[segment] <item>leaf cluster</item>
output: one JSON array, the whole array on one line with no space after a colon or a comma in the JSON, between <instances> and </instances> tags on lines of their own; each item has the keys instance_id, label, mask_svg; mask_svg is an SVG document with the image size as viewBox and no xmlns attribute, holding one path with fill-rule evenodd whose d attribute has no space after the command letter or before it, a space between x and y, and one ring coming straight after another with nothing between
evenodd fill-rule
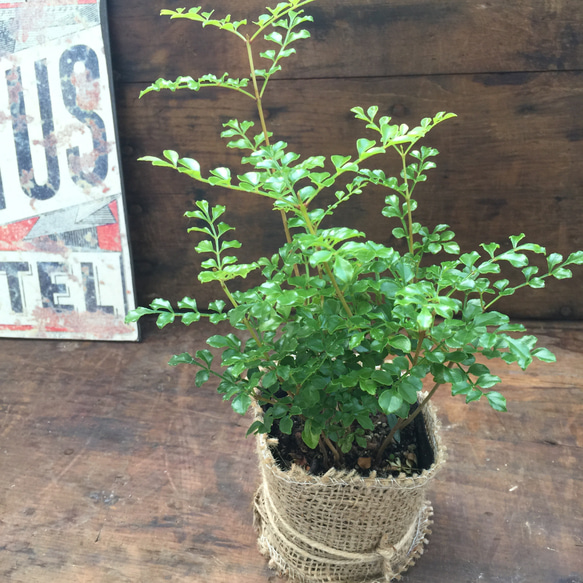
<instances>
[{"instance_id":1,"label":"leaf cluster","mask_svg":"<svg viewBox=\"0 0 583 583\"><path fill-rule=\"evenodd\" d=\"M485 397L492 409L506 411L505 397L494 389L502 380L491 372L487 362L496 359L526 369L534 358L552 363L554 356L508 316L493 309L495 302L526 287L542 289L549 278L571 278L570 266L583 264L583 250L564 257L526 240L524 235L511 236L504 251L498 243L481 244L479 251L462 252L449 225L425 226L415 220L417 189L435 166L436 149L420 143L429 132L454 115L442 111L412 127L394 123L389 116L378 117L378 106L352 108L356 120L364 126L351 154L304 157L290 150L284 141L272 142L259 108L262 130L254 132L255 122L232 120L223 125L228 148L240 150L242 164L250 169L236 176L229 168L217 167L203 174L197 161L166 149L162 157L146 156L142 160L178 171L205 185L263 197L282 214L287 243L276 253L247 264L236 259L240 241L230 238L233 228L224 221L225 207L200 200L186 215L197 222L189 230L203 237L194 248L202 257L199 282L219 285L222 296L202 311L194 298L184 298L176 308L161 298L128 314L129 322L153 314L161 328L179 319L188 326L206 317L212 324L229 323L233 332L211 336L206 342L219 356L207 349L173 356L170 365L188 364L196 366L195 385L200 386L212 378L218 379L218 391L242 415L254 400L265 407L265 416L251 424L249 433L268 433L276 420L282 433L291 433L294 418L302 419L302 439L312 449L325 442L340 455L356 442L363 446L374 415L386 414L395 438L428 401L419 399L426 378L433 384L428 399L444 384L468 403ZM161 12L175 18L186 18L239 35L250 49L249 40L270 29L264 37L278 47L259 55L271 63L268 69L255 69L250 56L254 98L258 103L271 76L281 68L280 61L294 52L288 45L310 34L296 27L312 19L298 9L308 1L290 0L256 18L253 36L240 33L247 20L217 19L199 8ZM326 228L323 221L355 195L384 196L383 216L393 224L392 238L405 241L405 251L399 251L388 242L375 242L351 226ZM220 79L208 74L197 80L182 76L174 83L158 80L149 90L191 88L217 85L246 93L249 80L233 80L225 74ZM244 290L229 289L233 278L246 278L251 271L261 272L261 283ZM501 276L504 263L515 270L514 282ZM541 271L531 260L546 257L546 268ZM334 193L333 202L322 193Z\"/></svg>"}]
</instances>

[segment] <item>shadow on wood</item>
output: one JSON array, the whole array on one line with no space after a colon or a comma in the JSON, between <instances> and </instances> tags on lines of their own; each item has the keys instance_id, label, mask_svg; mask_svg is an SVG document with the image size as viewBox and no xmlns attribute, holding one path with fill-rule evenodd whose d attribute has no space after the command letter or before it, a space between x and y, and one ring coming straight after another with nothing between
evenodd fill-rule
<instances>
[{"instance_id":1,"label":"shadow on wood","mask_svg":"<svg viewBox=\"0 0 583 583\"><path fill-rule=\"evenodd\" d=\"M143 344L24 341L3 341L0 362L3 383L0 398L0 579L12 583L86 583L121 582L272 583L278 580L257 552L250 503L258 480L253 439L244 439L248 420L233 413L212 388L194 389L192 367L165 367L171 353L197 350L209 331L203 324L195 330L176 326L155 332L148 324ZM583 581L583 468L583 362L583 327L579 324L532 324L531 331L559 357L556 365L533 364L527 375L512 367L492 370L503 377L510 412L499 415L482 402L469 405L444 393L436 397L450 459L430 494L435 510L434 531L425 554L403 579L408 583L567 583Z\"/></svg>"}]
</instances>

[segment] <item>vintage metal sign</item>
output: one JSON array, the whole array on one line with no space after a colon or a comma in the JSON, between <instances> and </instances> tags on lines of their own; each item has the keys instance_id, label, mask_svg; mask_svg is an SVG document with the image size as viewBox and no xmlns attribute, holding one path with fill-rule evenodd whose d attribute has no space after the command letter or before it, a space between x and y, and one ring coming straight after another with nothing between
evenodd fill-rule
<instances>
[{"instance_id":1,"label":"vintage metal sign","mask_svg":"<svg viewBox=\"0 0 583 583\"><path fill-rule=\"evenodd\" d=\"M104 39L104 5L98 0L19 0L4 3L0 1L0 216L0 336L105 340L137 340L137 327L123 323L126 312L134 307L134 299L117 142L107 56Z\"/></svg>"}]
</instances>

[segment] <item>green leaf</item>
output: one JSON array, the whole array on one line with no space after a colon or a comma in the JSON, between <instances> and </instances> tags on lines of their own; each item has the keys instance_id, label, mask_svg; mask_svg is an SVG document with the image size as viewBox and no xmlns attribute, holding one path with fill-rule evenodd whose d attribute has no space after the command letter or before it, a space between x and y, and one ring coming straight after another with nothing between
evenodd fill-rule
<instances>
[{"instance_id":1,"label":"green leaf","mask_svg":"<svg viewBox=\"0 0 583 583\"><path fill-rule=\"evenodd\" d=\"M504 290L509 284L509 280L505 279L503 279L497 281L493 283L493 286L500 291Z\"/></svg>"},{"instance_id":2,"label":"green leaf","mask_svg":"<svg viewBox=\"0 0 583 583\"><path fill-rule=\"evenodd\" d=\"M173 167L171 163L165 161L153 156L144 156L139 158L138 157L138 161L146 161L151 162L153 166L172 167Z\"/></svg>"},{"instance_id":3,"label":"green leaf","mask_svg":"<svg viewBox=\"0 0 583 583\"><path fill-rule=\"evenodd\" d=\"M501 381L500 377L490 374L481 374L475 383L482 388L486 389L490 388L496 384L500 383Z\"/></svg>"},{"instance_id":4,"label":"green leaf","mask_svg":"<svg viewBox=\"0 0 583 583\"><path fill-rule=\"evenodd\" d=\"M177 303L178 307L178 308L183 309L193 310L197 310L197 303L195 299L189 297L185 297Z\"/></svg>"},{"instance_id":5,"label":"green leaf","mask_svg":"<svg viewBox=\"0 0 583 583\"><path fill-rule=\"evenodd\" d=\"M140 307L133 310L132 310L126 315L125 320L126 323L135 322L139 320L142 316L157 313L153 310L148 308Z\"/></svg>"},{"instance_id":6,"label":"green leaf","mask_svg":"<svg viewBox=\"0 0 583 583\"><path fill-rule=\"evenodd\" d=\"M172 356L168 364L172 366L175 366L179 364L195 364L195 361L192 356L188 353L180 353L182 354Z\"/></svg>"},{"instance_id":7,"label":"green leaf","mask_svg":"<svg viewBox=\"0 0 583 583\"><path fill-rule=\"evenodd\" d=\"M460 257L460 261L465 265L468 267L472 267L477 260L480 259L480 255L478 252L474 251L473 252L461 255ZM491 244L494 245L496 244Z\"/></svg>"},{"instance_id":8,"label":"green leaf","mask_svg":"<svg viewBox=\"0 0 583 583\"><path fill-rule=\"evenodd\" d=\"M531 288L536 289L540 289L545 287L545 280L539 277L533 277L533 278L529 280L528 284Z\"/></svg>"},{"instance_id":9,"label":"green leaf","mask_svg":"<svg viewBox=\"0 0 583 583\"><path fill-rule=\"evenodd\" d=\"M158 315L156 322L157 327L161 329L162 328L163 328L167 325L174 322L175 318L175 314L172 312L163 312Z\"/></svg>"},{"instance_id":10,"label":"green leaf","mask_svg":"<svg viewBox=\"0 0 583 583\"><path fill-rule=\"evenodd\" d=\"M500 245L496 243L493 242L489 244L482 244L480 245L490 256L492 258L494 257L496 250L500 248Z\"/></svg>"},{"instance_id":11,"label":"green leaf","mask_svg":"<svg viewBox=\"0 0 583 583\"><path fill-rule=\"evenodd\" d=\"M433 316L430 309L425 306L418 315L417 318L417 324L421 330L429 330L433 323Z\"/></svg>"},{"instance_id":12,"label":"green leaf","mask_svg":"<svg viewBox=\"0 0 583 583\"><path fill-rule=\"evenodd\" d=\"M283 43L283 38L282 34L276 31L274 31L264 37L266 41L267 40L273 42L281 46Z\"/></svg>"},{"instance_id":13,"label":"green leaf","mask_svg":"<svg viewBox=\"0 0 583 583\"><path fill-rule=\"evenodd\" d=\"M188 326L192 323L200 321L201 315L199 312L189 312L187 313L182 315L182 322L183 324Z\"/></svg>"},{"instance_id":14,"label":"green leaf","mask_svg":"<svg viewBox=\"0 0 583 583\"><path fill-rule=\"evenodd\" d=\"M223 300L216 300L209 303L209 309L219 313L223 311L227 303Z\"/></svg>"},{"instance_id":15,"label":"green leaf","mask_svg":"<svg viewBox=\"0 0 583 583\"><path fill-rule=\"evenodd\" d=\"M200 164L195 159L189 158L183 158L178 161L193 177L200 177Z\"/></svg>"},{"instance_id":16,"label":"green leaf","mask_svg":"<svg viewBox=\"0 0 583 583\"><path fill-rule=\"evenodd\" d=\"M210 337L206 341L209 346L216 348L220 348L231 347L233 343L230 339L225 336L219 335L214 335Z\"/></svg>"},{"instance_id":17,"label":"green leaf","mask_svg":"<svg viewBox=\"0 0 583 583\"><path fill-rule=\"evenodd\" d=\"M480 390L475 387L473 387L466 393L466 398L465 402L470 403L478 400L482 397L484 393Z\"/></svg>"},{"instance_id":18,"label":"green leaf","mask_svg":"<svg viewBox=\"0 0 583 583\"><path fill-rule=\"evenodd\" d=\"M198 350L195 354L196 358L200 359L201 360L209 367L211 366L213 359L214 358L212 353L208 350L206 349L202 349L204 350Z\"/></svg>"},{"instance_id":19,"label":"green leaf","mask_svg":"<svg viewBox=\"0 0 583 583\"><path fill-rule=\"evenodd\" d=\"M209 171L212 176L217 178L220 182L215 181L209 178L209 182L212 184L216 182L217 184L225 182L229 182L231 178L231 173L230 169L223 167L219 167Z\"/></svg>"},{"instance_id":20,"label":"green leaf","mask_svg":"<svg viewBox=\"0 0 583 583\"><path fill-rule=\"evenodd\" d=\"M561 254L555 253L551 253L547 258L547 262L549 270L550 272L557 265L561 263L563 261L563 257Z\"/></svg>"},{"instance_id":21,"label":"green leaf","mask_svg":"<svg viewBox=\"0 0 583 583\"><path fill-rule=\"evenodd\" d=\"M163 155L171 162L174 167L176 167L179 159L179 156L177 152L172 150L163 150Z\"/></svg>"},{"instance_id":22,"label":"green leaf","mask_svg":"<svg viewBox=\"0 0 583 583\"><path fill-rule=\"evenodd\" d=\"M360 332L351 336L349 340L349 347L352 351L353 350L359 346L360 346L363 341L365 337L365 333L364 332ZM341 318L339 322L342 322Z\"/></svg>"},{"instance_id":23,"label":"green leaf","mask_svg":"<svg viewBox=\"0 0 583 583\"><path fill-rule=\"evenodd\" d=\"M389 414L395 413L401 408L404 403L403 398L394 390L390 389L382 392L378 400L379 406L384 413Z\"/></svg>"},{"instance_id":24,"label":"green leaf","mask_svg":"<svg viewBox=\"0 0 583 583\"><path fill-rule=\"evenodd\" d=\"M474 376L479 376L491 373L488 367L482 364L479 363L475 363L469 367L468 372L470 374Z\"/></svg>"},{"instance_id":25,"label":"green leaf","mask_svg":"<svg viewBox=\"0 0 583 583\"><path fill-rule=\"evenodd\" d=\"M324 249L314 252L310 257L310 264L314 267L323 263L325 263L331 260L333 256L333 252L329 250Z\"/></svg>"},{"instance_id":26,"label":"green leaf","mask_svg":"<svg viewBox=\"0 0 583 583\"><path fill-rule=\"evenodd\" d=\"M171 303L167 300L161 299L162 298L157 298L151 302L150 307L156 310L161 310L159 309L170 311L172 312L173 310Z\"/></svg>"},{"instance_id":27,"label":"green leaf","mask_svg":"<svg viewBox=\"0 0 583 583\"><path fill-rule=\"evenodd\" d=\"M245 414L251 405L252 400L247 394L243 394L236 395L231 404L232 407L235 412L241 415Z\"/></svg>"},{"instance_id":28,"label":"green leaf","mask_svg":"<svg viewBox=\"0 0 583 583\"><path fill-rule=\"evenodd\" d=\"M293 421L291 417L287 416L288 417L283 417L279 422L279 428L281 432L287 435L290 435L292 431L293 427Z\"/></svg>"},{"instance_id":29,"label":"green leaf","mask_svg":"<svg viewBox=\"0 0 583 583\"><path fill-rule=\"evenodd\" d=\"M376 146L376 142L375 141L364 138L359 138L361 139L358 139L356 144L357 150L360 156L361 156L369 150Z\"/></svg>"},{"instance_id":30,"label":"green leaf","mask_svg":"<svg viewBox=\"0 0 583 583\"><path fill-rule=\"evenodd\" d=\"M572 264L583 265L583 251L577 251L575 252L570 254L565 263L566 264Z\"/></svg>"},{"instance_id":31,"label":"green leaf","mask_svg":"<svg viewBox=\"0 0 583 583\"><path fill-rule=\"evenodd\" d=\"M260 433L266 433L268 430L265 429L265 425L262 421L256 420L258 421L254 421L248 429L246 433L247 438L250 434Z\"/></svg>"},{"instance_id":32,"label":"green leaf","mask_svg":"<svg viewBox=\"0 0 583 583\"><path fill-rule=\"evenodd\" d=\"M549 350L543 347L539 347L532 351L532 356L536 357L540 361L549 363L556 362L556 356Z\"/></svg>"},{"instance_id":33,"label":"green leaf","mask_svg":"<svg viewBox=\"0 0 583 583\"><path fill-rule=\"evenodd\" d=\"M199 388L203 384L208 381L209 377L209 371L205 369L204 369L197 371L197 372L195 376L195 386Z\"/></svg>"},{"instance_id":34,"label":"green leaf","mask_svg":"<svg viewBox=\"0 0 583 583\"><path fill-rule=\"evenodd\" d=\"M510 236L509 238L512 244L513 248L516 248L519 242L523 239L524 239L525 235L523 232L522 234L515 236Z\"/></svg>"},{"instance_id":35,"label":"green leaf","mask_svg":"<svg viewBox=\"0 0 583 583\"><path fill-rule=\"evenodd\" d=\"M564 268L557 268L552 271L551 275L557 279L568 279L572 277L572 273L571 270Z\"/></svg>"},{"instance_id":36,"label":"green leaf","mask_svg":"<svg viewBox=\"0 0 583 583\"><path fill-rule=\"evenodd\" d=\"M411 343L410 339L406 336L402 335L398 335L393 337L389 338L388 342L390 346L405 353L411 352Z\"/></svg>"},{"instance_id":37,"label":"green leaf","mask_svg":"<svg viewBox=\"0 0 583 583\"><path fill-rule=\"evenodd\" d=\"M440 351L432 351L428 352L426 351L424 356L427 362L432 363L441 364L445 362L445 357L446 359L445 353L444 353Z\"/></svg>"},{"instance_id":38,"label":"green leaf","mask_svg":"<svg viewBox=\"0 0 583 583\"><path fill-rule=\"evenodd\" d=\"M195 246L195 251L200 254L205 253L214 253L215 251L212 241L208 240L204 240Z\"/></svg>"},{"instance_id":39,"label":"green leaf","mask_svg":"<svg viewBox=\"0 0 583 583\"><path fill-rule=\"evenodd\" d=\"M501 394L492 390L491 392L486 393L486 397L491 407L495 410L501 412L506 412L507 410L506 401L505 397Z\"/></svg>"},{"instance_id":40,"label":"green leaf","mask_svg":"<svg viewBox=\"0 0 583 583\"><path fill-rule=\"evenodd\" d=\"M391 386L393 383L393 375L389 372L382 369L373 371L371 377L375 382L385 386Z\"/></svg>"},{"instance_id":41,"label":"green leaf","mask_svg":"<svg viewBox=\"0 0 583 583\"><path fill-rule=\"evenodd\" d=\"M520 268L524 267L528 265L528 258L526 255L512 251L508 251L503 253L498 256L498 259L508 261L513 267Z\"/></svg>"},{"instance_id":42,"label":"green leaf","mask_svg":"<svg viewBox=\"0 0 583 583\"><path fill-rule=\"evenodd\" d=\"M447 242L443 243L443 250L447 253L449 254L456 255L460 253L460 248L458 244L458 243L449 241L451 242Z\"/></svg>"},{"instance_id":43,"label":"green leaf","mask_svg":"<svg viewBox=\"0 0 583 583\"><path fill-rule=\"evenodd\" d=\"M341 168L351 160L351 157L349 156L334 155L330 157L333 164L337 170Z\"/></svg>"},{"instance_id":44,"label":"green leaf","mask_svg":"<svg viewBox=\"0 0 583 583\"><path fill-rule=\"evenodd\" d=\"M507 315L494 311L479 314L475 317L473 323L477 326L500 326L504 324L508 323L509 319Z\"/></svg>"},{"instance_id":45,"label":"green leaf","mask_svg":"<svg viewBox=\"0 0 583 583\"><path fill-rule=\"evenodd\" d=\"M462 363L468 359L468 354L462 351L456 351L447 354L447 361L457 363ZM456 372L456 370L455 369L450 372ZM451 381L446 381L449 382Z\"/></svg>"},{"instance_id":46,"label":"green leaf","mask_svg":"<svg viewBox=\"0 0 583 583\"><path fill-rule=\"evenodd\" d=\"M362 390L372 395L376 395L377 383L372 379L362 379L359 381L359 385Z\"/></svg>"},{"instance_id":47,"label":"green leaf","mask_svg":"<svg viewBox=\"0 0 583 583\"><path fill-rule=\"evenodd\" d=\"M367 110L367 114L369 118L369 119L373 120L376 116L378 112L378 106L374 105L372 106L370 106Z\"/></svg>"},{"instance_id":48,"label":"green leaf","mask_svg":"<svg viewBox=\"0 0 583 583\"><path fill-rule=\"evenodd\" d=\"M519 365L523 370L532 362L532 358L528 347L525 343L520 340L514 339L507 336L506 341L512 355L516 358Z\"/></svg>"},{"instance_id":49,"label":"green leaf","mask_svg":"<svg viewBox=\"0 0 583 583\"><path fill-rule=\"evenodd\" d=\"M337 255L334 262L334 275L338 278L344 283L348 283L353 280L354 274L354 270L351 263L345 259Z\"/></svg>"},{"instance_id":50,"label":"green leaf","mask_svg":"<svg viewBox=\"0 0 583 583\"><path fill-rule=\"evenodd\" d=\"M321 432L321 428L316 425L312 420L308 418L305 422L303 431L302 432L302 439L307 446L311 449L315 449L318 445L320 438Z\"/></svg>"},{"instance_id":51,"label":"green leaf","mask_svg":"<svg viewBox=\"0 0 583 583\"><path fill-rule=\"evenodd\" d=\"M399 393L407 403L414 404L417 400L417 395L418 391L422 390L422 381L415 377L410 376L405 378L399 383L398 387Z\"/></svg>"}]
</instances>

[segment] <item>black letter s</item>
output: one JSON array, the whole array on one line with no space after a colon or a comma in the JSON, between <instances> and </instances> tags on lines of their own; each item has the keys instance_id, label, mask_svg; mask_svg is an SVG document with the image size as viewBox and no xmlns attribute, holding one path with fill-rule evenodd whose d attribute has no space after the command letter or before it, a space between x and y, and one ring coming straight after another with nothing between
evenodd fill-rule
<instances>
[{"instance_id":1,"label":"black letter s","mask_svg":"<svg viewBox=\"0 0 583 583\"><path fill-rule=\"evenodd\" d=\"M90 105L90 99L87 104L78 98L77 89L74 83L74 65L79 62L84 64L87 77L86 82L89 83L99 78L99 66L97 56L91 48L85 45L76 45L65 51L60 60L60 71L61 85L64 105L71 114L90 129L93 142L93 154L95 161L93 169L87 172L82 169L78 146L67 150L67 155L70 171L73 181L77 184L81 179L95 186L104 180L108 172L108 156L107 151L108 147L104 121L96 112L79 105Z\"/></svg>"}]
</instances>

